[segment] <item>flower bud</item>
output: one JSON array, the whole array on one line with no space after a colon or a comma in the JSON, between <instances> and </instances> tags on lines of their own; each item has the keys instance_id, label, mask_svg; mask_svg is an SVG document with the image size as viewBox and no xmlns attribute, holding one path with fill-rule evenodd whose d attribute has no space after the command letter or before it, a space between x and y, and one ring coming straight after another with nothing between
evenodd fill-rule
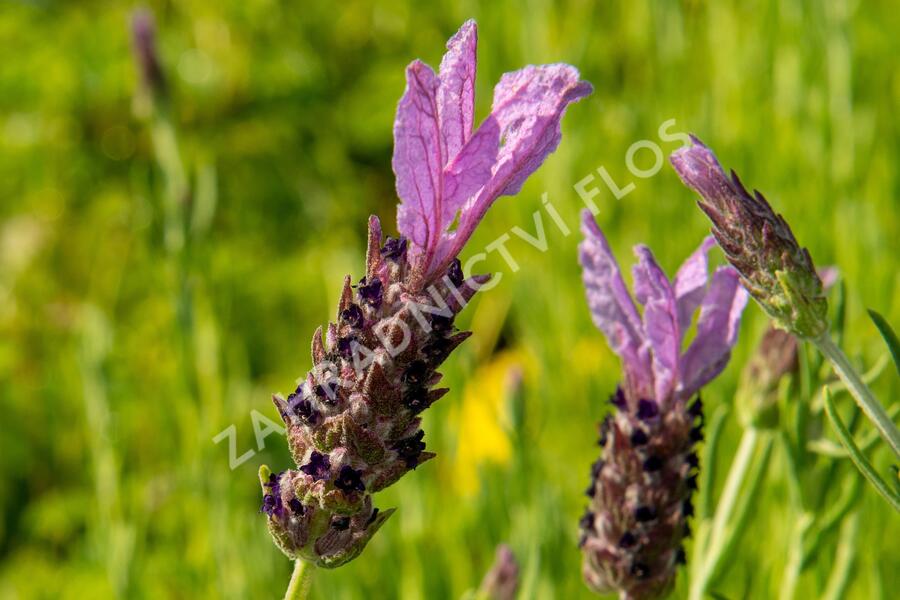
<instances>
[{"instance_id":1,"label":"flower bud","mask_svg":"<svg viewBox=\"0 0 900 600\"><path fill-rule=\"evenodd\" d=\"M165 96L166 90L166 82L159 58L156 41L156 32L153 14L147 9L137 9L132 15L131 21L132 37L132 49L137 67L141 92L146 95L148 100L155 101Z\"/></svg>"},{"instance_id":2,"label":"flower bud","mask_svg":"<svg viewBox=\"0 0 900 600\"><path fill-rule=\"evenodd\" d=\"M742 422L747 426L762 428L775 428L778 422L778 403L780 383L789 375L796 373L798 366L798 339L786 331L770 326L765 333L755 353L745 367L742 373L740 386L737 392L736 401Z\"/></svg>"},{"instance_id":3,"label":"flower bud","mask_svg":"<svg viewBox=\"0 0 900 600\"><path fill-rule=\"evenodd\" d=\"M491 600L515 600L519 585L519 565L511 549L506 544L502 544L497 547L494 563L484 578L479 589L478 598L483 598Z\"/></svg>"},{"instance_id":4,"label":"flower bud","mask_svg":"<svg viewBox=\"0 0 900 600\"><path fill-rule=\"evenodd\" d=\"M803 338L817 338L827 331L827 305L822 284L807 250L800 247L786 221L774 211L758 190L751 196L733 171L727 176L712 151L693 136L694 145L676 150L669 158L683 183L700 195L699 205L712 222L712 232L728 259L741 275L743 284L779 327Z\"/></svg>"}]
</instances>

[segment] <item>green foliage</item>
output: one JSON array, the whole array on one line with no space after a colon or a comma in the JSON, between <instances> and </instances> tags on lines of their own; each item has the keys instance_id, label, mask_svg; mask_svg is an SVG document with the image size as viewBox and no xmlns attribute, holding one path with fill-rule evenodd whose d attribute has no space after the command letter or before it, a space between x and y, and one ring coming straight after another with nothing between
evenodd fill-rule
<instances>
[{"instance_id":1,"label":"green foliage","mask_svg":"<svg viewBox=\"0 0 900 600\"><path fill-rule=\"evenodd\" d=\"M887 321L877 312L873 310L868 310L869 316L878 329L883 338L885 343L888 347L899 374L900 372L900 340Z\"/></svg>"},{"instance_id":2,"label":"green foliage","mask_svg":"<svg viewBox=\"0 0 900 600\"><path fill-rule=\"evenodd\" d=\"M872 365L885 350L862 307L874 306L891 322L900 322L898 291L900 89L895 78L900 14L893 2L706 1L613 3L582 0L413 3L409 0L282 3L265 0L153 2L172 101L168 118L191 195L172 203L154 148L167 133L138 109L127 24L131 3L16 0L0 4L0 331L0 598L212 597L269 598L283 594L293 567L268 538L255 470L264 462L277 470L291 464L284 439L273 433L257 444L277 415L269 399L309 369L308 337L331 316L345 272L359 278L364 265L365 217L377 213L390 231L396 201L390 164L392 117L403 86L403 67L417 56L435 65L447 37L469 16L480 22L479 117L487 113L492 85L502 73L528 63L564 61L578 66L597 92L568 111L562 144L517 198L498 201L463 255L469 257L515 225L531 233L544 191L574 233L581 202L572 185L593 173L601 222L620 258L637 242L647 242L670 274L708 231L704 218L668 166L645 180L630 174L624 162L630 144L648 138L668 153L679 145L658 137L660 123L675 118L671 131L694 131L767 195L820 265L837 264L847 285L842 346L858 364ZM425 416L426 441L439 456L376 497L378 507L398 509L358 559L337 570L315 572L312 598L455 598L477 586L499 542L509 542L521 562L525 598L588 598L580 577L577 526L596 443L594 427L619 376L618 363L589 321L576 259L577 234L565 236L543 215L550 250L542 253L514 235L507 246L522 268L514 273L495 252L478 270L502 272L502 282L462 313L476 333L446 364L444 381L452 391ZM884 598L900 587L900 524L890 507L866 484L852 497L859 524L838 528L829 510L847 499L840 483L856 472L851 462L804 449L830 433L820 408L784 421L797 456L788 461L779 443L749 515L749 528L714 590L718 598L774 597L792 552L801 559L795 598L809 598L846 587L845 598ZM768 321L751 306L731 366L703 393L707 414L732 403L740 369ZM485 382L512 356L523 368L520 402L511 420L507 401L494 414ZM741 433L732 409L718 434L713 485L720 491ZM799 517L791 468L805 475L803 512L817 516L813 549L794 546ZM232 472L227 439L212 440L233 423L236 454L255 453ZM620 188L633 181L635 190L617 201L595 171L603 165ZM866 454L874 469L888 474L890 455L878 444ZM900 398L896 377L871 384L880 398ZM784 415L818 395L811 384L780 408ZM832 574L832 564L850 548L854 566ZM640 168L652 166L652 153L641 149L633 159ZM686 570L680 571L676 597L687 593Z\"/></svg>"},{"instance_id":3,"label":"green foliage","mask_svg":"<svg viewBox=\"0 0 900 600\"><path fill-rule=\"evenodd\" d=\"M859 449L853 440L852 436L838 415L830 392L826 387L824 398L826 413L837 432L841 442L845 447L853 462L878 491L893 507L896 511L900 512L900 498L878 474Z\"/></svg>"}]
</instances>

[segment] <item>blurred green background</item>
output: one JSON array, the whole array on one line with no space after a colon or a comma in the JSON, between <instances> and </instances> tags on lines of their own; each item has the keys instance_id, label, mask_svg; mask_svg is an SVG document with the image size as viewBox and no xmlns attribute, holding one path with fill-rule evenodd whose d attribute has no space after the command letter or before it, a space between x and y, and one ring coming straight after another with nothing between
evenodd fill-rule
<instances>
[{"instance_id":1,"label":"blurred green background","mask_svg":"<svg viewBox=\"0 0 900 600\"><path fill-rule=\"evenodd\" d=\"M894 2L706 1L437 1L278 2L270 0L152 2L171 100L169 122L154 116L138 88L129 37L130 2L8 0L0 5L0 404L0 598L281 597L291 569L265 532L256 473L261 462L280 470L291 464L284 439L272 433L258 450L252 411L278 421L269 394L288 390L309 367L309 337L333 312L343 275L362 273L366 216L375 213L393 233L392 123L406 64L417 56L437 66L446 40L467 17L479 25L478 121L486 115L494 81L524 64L563 61L576 65L597 91L566 114L562 146L515 197L497 202L463 256L470 255L515 225L534 232L531 216L545 191L574 231L582 204L572 185L603 165L619 185L634 181L636 190L618 201L602 186L600 221L624 265L631 264L630 245L647 241L670 275L705 234L708 225L668 165L648 180L629 175L623 158L632 142L649 138L667 154L679 144L660 141L656 131L664 120L677 119L671 131L695 131L782 211L819 265L838 264L848 287L846 351L871 366L885 351L864 310L870 306L900 324L900 216L900 119L900 14ZM500 542L509 542L522 563L523 597L589 598L581 580L576 528L595 447L595 425L618 378L618 362L589 321L576 260L577 233L566 237L545 220L551 249L544 254L515 237L508 246L522 267L513 274L495 252L484 268L504 273L501 284L469 306L461 321L476 333L444 366L451 392L425 416L426 441L440 456L376 497L378 506L400 508L358 559L342 569L315 574L313 598L457 598L478 584ZM715 589L729 598L776 596L799 515L785 485L783 452L776 448L767 480L753 502L751 528ZM900 519L866 486L853 510L860 516L847 598L888 598L900 588ZM731 403L740 370L767 321L752 304L731 366L704 393L708 410ZM816 598L826 586L838 543L835 531L822 537L798 584L796 598ZM166 179L154 153L153 130L159 145L176 129L184 181ZM732 411L717 455L719 487L741 431ZM212 439L234 423L237 454L254 453L232 472L227 442ZM888 368L874 386L881 398L898 398L897 374ZM825 485L811 511L826 512L842 489ZM510 398L506 382L518 369L524 374L520 398ZM835 466L845 482L854 474L846 459ZM809 468L831 468L831 461L810 456ZM882 448L872 457L885 472L889 459Z\"/></svg>"}]
</instances>

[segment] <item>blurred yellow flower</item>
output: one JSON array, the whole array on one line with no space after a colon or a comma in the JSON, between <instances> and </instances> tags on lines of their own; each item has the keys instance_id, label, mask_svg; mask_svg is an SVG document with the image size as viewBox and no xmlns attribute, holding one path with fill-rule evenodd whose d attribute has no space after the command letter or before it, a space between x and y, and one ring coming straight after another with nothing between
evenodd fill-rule
<instances>
[{"instance_id":1,"label":"blurred yellow flower","mask_svg":"<svg viewBox=\"0 0 900 600\"><path fill-rule=\"evenodd\" d=\"M490 362L476 370L464 389L462 404L450 414L451 426L458 433L456 453L452 466L452 482L460 494L471 495L479 490L479 470L484 463L508 464L512 451L509 433L511 429L509 405L509 398L521 373L529 371L524 366L532 360L520 350L511 350L496 354Z\"/></svg>"}]
</instances>

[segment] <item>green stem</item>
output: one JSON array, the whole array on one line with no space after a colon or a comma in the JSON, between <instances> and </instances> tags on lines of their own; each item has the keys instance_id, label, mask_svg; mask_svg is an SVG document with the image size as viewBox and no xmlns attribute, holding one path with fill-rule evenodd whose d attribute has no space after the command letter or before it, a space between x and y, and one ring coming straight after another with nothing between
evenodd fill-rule
<instances>
[{"instance_id":1,"label":"green stem","mask_svg":"<svg viewBox=\"0 0 900 600\"><path fill-rule=\"evenodd\" d=\"M748 509L752 506L756 506L755 501L758 497L760 486L767 471L773 444L773 434L764 433L758 443L759 451L759 457L750 471L744 491L741 495L729 525L722 535L720 544L721 548L716 555L710 557L709 580L707 587L716 583L723 575L729 563L728 558L732 556L741 538L749 523L753 513Z\"/></svg>"},{"instance_id":2,"label":"green stem","mask_svg":"<svg viewBox=\"0 0 900 600\"><path fill-rule=\"evenodd\" d=\"M839 600L845 597L845 592L851 578L857 551L856 544L858 529L858 515L854 514L847 518L843 523L831 573L829 577L825 592L822 597L823 600Z\"/></svg>"},{"instance_id":3,"label":"green stem","mask_svg":"<svg viewBox=\"0 0 900 600\"><path fill-rule=\"evenodd\" d=\"M700 477L701 481L698 502L698 519L705 521L713 514L713 490L716 468L716 460L719 443L724 427L725 419L729 411L727 405L721 403L714 411L707 429L707 441L705 445ZM699 547L695 543L695 548Z\"/></svg>"},{"instance_id":4,"label":"green stem","mask_svg":"<svg viewBox=\"0 0 900 600\"><path fill-rule=\"evenodd\" d=\"M164 222L164 241L166 249L175 254L183 249L185 241L185 208L190 191L185 167L179 151L177 134L173 124L165 112L158 111L153 121L151 129L151 138L156 159L165 181L165 192L163 196Z\"/></svg>"},{"instance_id":5,"label":"green stem","mask_svg":"<svg viewBox=\"0 0 900 600\"><path fill-rule=\"evenodd\" d=\"M785 453L786 469L786 478L792 506L796 511L802 511L805 505L802 482L795 455L795 450L787 432L781 431L780 436Z\"/></svg>"},{"instance_id":6,"label":"green stem","mask_svg":"<svg viewBox=\"0 0 900 600\"><path fill-rule=\"evenodd\" d=\"M807 533L813 522L813 517L808 513L803 513L793 530L793 536L783 577L779 596L780 600L792 600L794 596L802 568L803 543Z\"/></svg>"},{"instance_id":7,"label":"green stem","mask_svg":"<svg viewBox=\"0 0 900 600\"><path fill-rule=\"evenodd\" d=\"M831 362L836 372L845 384L861 409L880 432L883 439L889 443L896 456L900 457L900 433L881 404L874 396L852 366L846 356L834 343L827 332L819 338L812 341L818 348Z\"/></svg>"},{"instance_id":8,"label":"green stem","mask_svg":"<svg viewBox=\"0 0 900 600\"><path fill-rule=\"evenodd\" d=\"M714 411L707 427L708 433L703 453L702 464L697 504L697 512L694 530L694 541L693 550L694 556L702 558L705 554L708 543L711 524L710 520L713 513L713 492L715 479L717 451L722 432L724 428L725 418L729 411L728 405L720 404ZM696 580L703 562L699 558L691 562L690 569L690 581Z\"/></svg>"},{"instance_id":9,"label":"green stem","mask_svg":"<svg viewBox=\"0 0 900 600\"><path fill-rule=\"evenodd\" d=\"M740 488L748 472L756 447L759 434L755 428L749 428L744 430L740 443L731 467L716 511L708 538L708 550L698 559L702 561L698 574L691 583L689 598L693 600L700 600L703 596L711 582L713 572L720 561L726 547L725 529L731 519L738 500Z\"/></svg>"},{"instance_id":10,"label":"green stem","mask_svg":"<svg viewBox=\"0 0 900 600\"><path fill-rule=\"evenodd\" d=\"M811 529L808 539L804 540L804 550L801 562L801 570L813 564L819 552L824 546L823 539L842 523L858 501L862 487L862 479L855 473L850 473L849 482L842 485L843 491L839 499L831 507L825 515L819 519L820 523Z\"/></svg>"},{"instance_id":11,"label":"green stem","mask_svg":"<svg viewBox=\"0 0 900 600\"><path fill-rule=\"evenodd\" d=\"M315 567L310 563L301 559L296 559L294 569L290 582L283 600L305 600L308 598L312 580L312 575Z\"/></svg>"}]
</instances>

